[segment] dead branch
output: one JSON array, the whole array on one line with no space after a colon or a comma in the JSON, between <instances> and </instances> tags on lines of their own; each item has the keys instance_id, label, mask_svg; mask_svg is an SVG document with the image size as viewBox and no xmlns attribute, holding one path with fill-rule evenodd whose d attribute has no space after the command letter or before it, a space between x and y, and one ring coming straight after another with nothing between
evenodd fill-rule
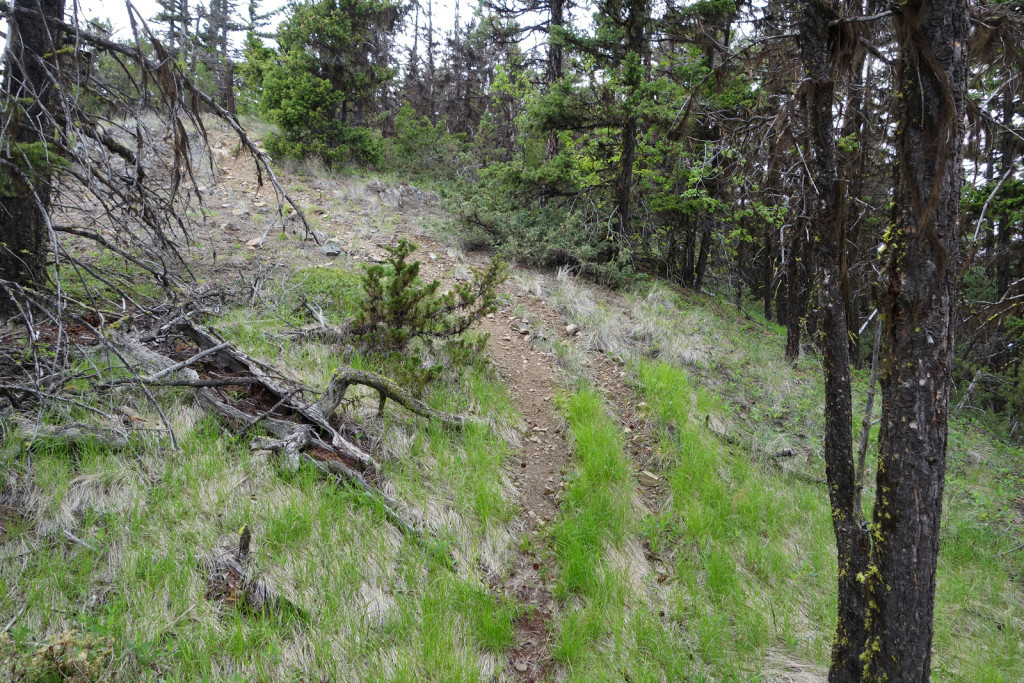
<instances>
[{"instance_id":1,"label":"dead branch","mask_svg":"<svg viewBox=\"0 0 1024 683\"><path fill-rule=\"evenodd\" d=\"M415 414L428 419L435 419L450 427L461 428L470 422L469 418L459 415L454 415L436 410L411 396L406 390L388 378L372 372L358 370L348 367L338 367L327 388L316 403L311 407L311 411L317 413L325 419L332 415L342 401L349 386L355 384L369 387L377 391L380 397L379 412L383 411L386 400L390 398Z\"/></svg>"},{"instance_id":2,"label":"dead branch","mask_svg":"<svg viewBox=\"0 0 1024 683\"><path fill-rule=\"evenodd\" d=\"M290 389L281 384L288 380L272 378L270 374L277 372L230 345L216 352L212 359L227 372L252 376L289 411L296 413L315 426L328 439L332 449L340 451L348 458L360 464L360 469L378 470L379 466L369 454L347 440L330 425L323 413L318 412L295 397L297 386ZM183 321L169 330L184 335L203 350L211 349L223 343L222 339L211 331L187 322Z\"/></svg>"},{"instance_id":3,"label":"dead branch","mask_svg":"<svg viewBox=\"0 0 1024 683\"><path fill-rule=\"evenodd\" d=\"M246 525L241 532L238 545L222 545L204 556L201 563L207 574L206 598L230 604L237 604L258 613L269 612L290 612L304 619L308 619L308 612L285 598L269 579L259 576L253 564L249 548L251 540L251 532Z\"/></svg>"},{"instance_id":4,"label":"dead branch","mask_svg":"<svg viewBox=\"0 0 1024 683\"><path fill-rule=\"evenodd\" d=\"M348 441L324 420L296 397L298 390L288 391L269 376L273 371L216 337L211 332L193 325L180 316L160 329L163 334L182 333L210 352L208 356L226 372L250 373L236 378L237 386L250 379L248 395L263 391L274 397L283 414L273 415L273 408L258 416L231 403L212 388L199 385L204 380L192 367L181 367L177 372L194 387L197 400L202 407L226 420L239 433L248 432L258 423L276 438L255 440L252 446L282 453L285 467L294 468L301 460L326 475L345 480L363 491L379 504L386 518L407 534L419 535L414 526L400 511L403 507L400 503L369 483L358 470L378 471L378 464L369 454ZM122 356L151 373L158 373L180 364L151 349L134 336L116 332L112 340Z\"/></svg>"},{"instance_id":5,"label":"dead branch","mask_svg":"<svg viewBox=\"0 0 1024 683\"><path fill-rule=\"evenodd\" d=\"M17 426L21 433L32 441L43 439L52 439L76 445L95 443L112 450L122 450L129 447L129 441L127 435L119 431L80 424L60 425L51 425L28 420L15 414L8 420Z\"/></svg>"}]
</instances>

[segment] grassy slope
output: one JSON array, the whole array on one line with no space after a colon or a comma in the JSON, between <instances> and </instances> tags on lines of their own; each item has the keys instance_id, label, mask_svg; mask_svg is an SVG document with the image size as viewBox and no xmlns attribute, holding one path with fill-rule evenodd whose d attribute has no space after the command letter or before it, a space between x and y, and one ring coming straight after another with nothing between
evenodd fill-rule
<instances>
[{"instance_id":1,"label":"grassy slope","mask_svg":"<svg viewBox=\"0 0 1024 683\"><path fill-rule=\"evenodd\" d=\"M822 426L820 372L815 359L804 358L794 368L780 359L785 330L762 321L747 321L730 308L699 297L681 297L660 286L627 296L618 307L600 303L591 293L564 277L550 287L554 303L589 329L592 344L631 359L632 376L661 442L656 459L646 464L666 478L653 513L635 512L621 526L643 537L652 553L669 567L668 582L647 581L643 602L648 606L663 604L662 631L679 635L692 659L687 677L721 680L775 679L785 667L819 674L827 664L835 607L835 561L829 509L824 487L812 480L824 476L819 444ZM1024 552L1010 552L1019 542L1022 519L1020 485L1024 479L1024 452L988 437L976 427L957 420L953 423L938 583L934 672L939 680L1011 681L1024 679ZM781 465L766 455L793 447L801 457ZM867 374L859 371L854 382L861 410ZM588 440L577 438L581 472L587 467ZM865 498L869 505L874 493L870 478ZM569 404L587 399L583 391ZM568 420L577 433L571 408Z\"/></svg>"},{"instance_id":2,"label":"grassy slope","mask_svg":"<svg viewBox=\"0 0 1024 683\"><path fill-rule=\"evenodd\" d=\"M164 393L165 411L174 416L182 450L173 453L164 442L141 443L134 453L113 453L97 447L73 452L60 446L18 449L19 438L8 439L3 472L6 499L25 514L3 519L0 610L4 623L25 606L0 648L0 662L24 668L49 635L66 634L55 658L42 649L34 667L41 671L84 653L121 679L350 680L481 680L492 676L513 639L513 620L523 608L489 590L488 576L502 573L512 540L509 525L516 514L504 468L517 417L503 387L484 363L478 363L459 381L439 384L427 398L436 407L487 415L489 424L453 433L410 417L394 405L383 420L372 418L374 398L361 410L368 433L384 447L384 475L390 489L439 541L440 548L402 537L359 492L318 479L309 468L292 475L280 472L267 452L250 452L246 440L233 439L214 419L200 416L180 391ZM251 526L257 567L294 603L310 611L310 618L254 615L207 600L202 555L219 545L234 543L243 524ZM218 322L219 330L253 356L278 364L311 386L324 386L341 358L321 344L289 344L278 316L236 310ZM288 317L300 293L346 290L344 273L311 271L299 273L275 314ZM160 424L138 397L124 391L118 399L148 423ZM91 548L48 533L69 528ZM113 657L89 643L93 637L112 647ZM76 663L60 669L64 674L85 665ZM340 299L331 312L344 313Z\"/></svg>"},{"instance_id":3,"label":"grassy slope","mask_svg":"<svg viewBox=\"0 0 1024 683\"><path fill-rule=\"evenodd\" d=\"M38 655L36 665L77 657L120 679L347 680L482 680L503 670L517 615L527 608L491 591L492 578L507 573L514 547L512 492L505 468L517 442L515 410L494 374L481 362L461 382L441 384L429 398L437 406L486 416L489 426L451 434L390 408L385 420L372 419L373 400L360 412L368 435L381 444L389 488L414 508L456 562L453 570L432 547L401 537L360 495L302 471L292 476L197 412L181 391L161 394L182 438L181 452L153 440L125 453L37 444L29 451L7 438L0 473L7 503L0 511L0 623L18 617L0 644L0 657L23 667L49 638L65 632L64 644ZM577 467L568 484L562 514L538 540L549 555L559 607L550 626L552 655L571 680L743 680L820 672L827 659L834 612L834 563L828 506L823 488L806 477L820 477L821 388L816 360L805 358L795 367L781 361L782 331L767 323L746 321L729 308L655 287L627 296L622 308L600 303L589 289L564 279L531 284L585 328L584 340L626 360L656 438L653 453L641 466L657 471L666 482L645 500L638 494L629 441L600 394L582 379L586 360L568 344L554 347L568 379L562 406L575 446ZM1020 539L1023 454L958 421L953 428L939 580L935 672L941 680L1024 680L1024 552L1009 552ZM351 303L351 277L337 270L309 269L290 279L275 312L233 311L218 323L219 330L253 355L274 362L313 386L323 386L340 358L325 346L292 344L274 336L302 294L337 295L330 312L340 316ZM257 566L311 616L259 617L206 600L201 554L233 540L243 523L252 526ZM160 421L139 397L125 391L118 399L154 427ZM791 447L802 457L779 464L763 456ZM69 529L89 548L60 534ZM855 379L862 397L865 376Z\"/></svg>"}]
</instances>

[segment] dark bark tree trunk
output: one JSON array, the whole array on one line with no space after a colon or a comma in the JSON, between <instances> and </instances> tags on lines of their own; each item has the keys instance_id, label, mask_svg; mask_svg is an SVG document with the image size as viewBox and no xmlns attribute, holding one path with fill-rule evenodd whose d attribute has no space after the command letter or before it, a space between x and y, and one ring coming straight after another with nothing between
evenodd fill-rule
<instances>
[{"instance_id":1,"label":"dark bark tree trunk","mask_svg":"<svg viewBox=\"0 0 1024 683\"><path fill-rule=\"evenodd\" d=\"M825 385L825 423L824 458L837 552L838 604L837 626L832 645L829 681L833 683L853 683L861 680L862 666L860 659L866 639L866 595L858 577L866 571L869 558L869 540L858 503L852 439L852 411L849 333L843 289L846 242L846 203L838 179L835 137L832 120L834 92L832 69L835 34L829 23L837 17L819 0L805 0L802 5L799 37L802 61L807 75L804 98L812 152L811 179L818 192L812 207L812 241L816 250L816 282L819 299L819 321Z\"/></svg>"},{"instance_id":2,"label":"dark bark tree trunk","mask_svg":"<svg viewBox=\"0 0 1024 683\"><path fill-rule=\"evenodd\" d=\"M998 248L996 260L996 295L999 299L1007 293L1011 279L1012 259L1010 249L1013 236L1014 221L1006 209L1000 209L998 217ZM998 175L1003 178L1015 164L1014 152L1016 134L1012 124L1016 114L1016 102L1012 88L1007 88L1003 95L1002 112L1002 122L1004 129L1000 136L999 151L999 168Z\"/></svg>"},{"instance_id":3,"label":"dark bark tree trunk","mask_svg":"<svg viewBox=\"0 0 1024 683\"><path fill-rule=\"evenodd\" d=\"M776 323L785 326L788 320L788 293L789 287L787 274L788 268L786 262L780 256L777 267L776 282L774 290L776 318Z\"/></svg>"},{"instance_id":4,"label":"dark bark tree trunk","mask_svg":"<svg viewBox=\"0 0 1024 683\"><path fill-rule=\"evenodd\" d=\"M701 236L695 269L694 284L694 289L699 293L702 289L710 247L712 228L710 219L706 218L702 219Z\"/></svg>"},{"instance_id":5,"label":"dark bark tree trunk","mask_svg":"<svg viewBox=\"0 0 1024 683\"><path fill-rule=\"evenodd\" d=\"M693 277L695 270L695 264L694 255L696 243L696 237L697 233L696 229L692 224L692 220L688 217L681 218L685 222L686 236L685 245L683 251L683 263L682 284L688 288L693 286Z\"/></svg>"},{"instance_id":6,"label":"dark bark tree trunk","mask_svg":"<svg viewBox=\"0 0 1024 683\"><path fill-rule=\"evenodd\" d=\"M929 681L940 520L946 463L947 423L954 345L952 320L958 265L958 240L969 35L969 8L966 0L911 0L895 18L900 47L897 92L902 109L896 143L898 175L896 194L897 219L886 239L887 281L883 299L885 329L882 415L871 565L865 575L868 594L868 640L865 650L865 677L892 682Z\"/></svg>"},{"instance_id":7,"label":"dark bark tree trunk","mask_svg":"<svg viewBox=\"0 0 1024 683\"><path fill-rule=\"evenodd\" d=\"M806 310L807 295L806 268L806 240L804 236L804 225L795 226L786 271L786 290L785 323L787 330L787 339L785 357L792 361L798 359L800 352L801 320Z\"/></svg>"},{"instance_id":8,"label":"dark bark tree trunk","mask_svg":"<svg viewBox=\"0 0 1024 683\"><path fill-rule=\"evenodd\" d=\"M563 48L561 42L562 38L558 33L564 25L564 0L550 0L550 20L546 79L549 90L563 76ZM558 154L558 139L556 130L548 133L546 144L546 158L549 162Z\"/></svg>"},{"instance_id":9,"label":"dark bark tree trunk","mask_svg":"<svg viewBox=\"0 0 1024 683\"><path fill-rule=\"evenodd\" d=\"M619 171L615 183L616 214L618 218L618 233L620 237L631 237L633 169L636 158L636 139L638 131L637 92L640 85L648 9L647 0L630 0L627 5L627 14L625 18L624 57L620 66L624 73L625 96Z\"/></svg>"},{"instance_id":10,"label":"dark bark tree trunk","mask_svg":"<svg viewBox=\"0 0 1024 683\"><path fill-rule=\"evenodd\" d=\"M765 232L765 243L763 273L763 302L764 316L766 320L771 320L771 314L773 270L773 265L774 259L771 235L773 234L769 225Z\"/></svg>"},{"instance_id":11,"label":"dark bark tree trunk","mask_svg":"<svg viewBox=\"0 0 1024 683\"><path fill-rule=\"evenodd\" d=\"M7 106L16 109L15 99L30 102L18 116L14 145L3 153L8 161L25 173L21 177L7 169L0 169L11 180L5 194L0 196L0 279L19 285L42 281L45 277L45 260L47 249L47 232L44 211L48 209L50 172L37 154L33 155L35 162L30 169L26 159L30 144L45 143L52 132L52 123L48 111L53 95L53 85L46 72L45 59L51 59L58 47L59 35L48 28L44 18L64 19L64 0L29 0L14 5L28 11L14 14L10 25L10 40L5 56L6 81L4 85L4 97ZM7 293L0 295L0 316L6 317L18 310Z\"/></svg>"}]
</instances>

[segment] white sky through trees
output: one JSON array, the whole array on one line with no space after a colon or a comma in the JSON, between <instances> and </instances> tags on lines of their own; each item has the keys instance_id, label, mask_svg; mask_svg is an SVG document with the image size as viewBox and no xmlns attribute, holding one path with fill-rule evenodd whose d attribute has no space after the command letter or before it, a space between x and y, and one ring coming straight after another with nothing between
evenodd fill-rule
<instances>
[{"instance_id":1,"label":"white sky through trees","mask_svg":"<svg viewBox=\"0 0 1024 683\"><path fill-rule=\"evenodd\" d=\"M108 20L114 25L116 39L127 39L130 35L130 27L128 10L123 0L79 0L78 5L79 14L87 19ZM433 0L434 26L440 37L452 29L454 24L454 0ZM158 26L152 20L161 10L156 0L134 0L133 5L154 30ZM285 0L264 0L259 7L259 12L263 14L278 8L285 8L289 3ZM247 19L247 0L241 0L236 11L236 17L240 22ZM472 13L472 6L462 1L460 8L461 21L463 24ZM272 32L276 26L285 16L287 12L281 12L272 19L270 25L262 30ZM243 32L236 32L232 37L233 46L239 48L244 37ZM411 15L407 21L403 33L411 31ZM74 9L69 3L68 9L69 15Z\"/></svg>"}]
</instances>

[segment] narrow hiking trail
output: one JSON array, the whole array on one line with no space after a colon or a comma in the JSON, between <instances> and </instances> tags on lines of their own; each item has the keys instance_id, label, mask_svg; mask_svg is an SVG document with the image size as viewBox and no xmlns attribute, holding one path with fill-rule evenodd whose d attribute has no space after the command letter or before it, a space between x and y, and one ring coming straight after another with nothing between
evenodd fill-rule
<instances>
[{"instance_id":1,"label":"narrow hiking trail","mask_svg":"<svg viewBox=\"0 0 1024 683\"><path fill-rule=\"evenodd\" d=\"M514 485L520 514L511 527L515 536L506 575L490 578L491 589L513 597L528 610L515 622L515 641L500 677L510 680L550 680L558 674L558 665L550 654L558 608L552 592L554 566L544 533L558 517L567 474L574 470L573 452L556 399L569 383L582 377L602 393L625 434L627 450L635 466L642 470L651 454L649 430L643 428L634 389L628 385L624 368L587 340L586 331L569 322L541 293L536 274L513 269L513 276L502 287L499 309L482 320L477 329L489 335L486 353L521 416L521 449L511 458L509 475ZM268 232L265 225L273 216L272 198L266 188L258 192L252 163L228 153L229 137L217 135L211 142L221 170L219 183L208 188L216 216L206 222L219 255L218 274L231 276L332 264L342 260L351 267L361 262L381 262L387 255L385 248L403 237L416 244L421 276L426 282L437 278L444 288L468 279L470 267L484 265L490 256L482 251L464 254L427 228L446 219L435 198L417 189L358 178L303 178L301 185L283 171L280 180L312 219L319 243L303 237L301 224L293 219ZM582 361L576 376L559 365L552 343L568 344ZM638 485L636 499L644 509L654 504L655 497Z\"/></svg>"}]
</instances>

